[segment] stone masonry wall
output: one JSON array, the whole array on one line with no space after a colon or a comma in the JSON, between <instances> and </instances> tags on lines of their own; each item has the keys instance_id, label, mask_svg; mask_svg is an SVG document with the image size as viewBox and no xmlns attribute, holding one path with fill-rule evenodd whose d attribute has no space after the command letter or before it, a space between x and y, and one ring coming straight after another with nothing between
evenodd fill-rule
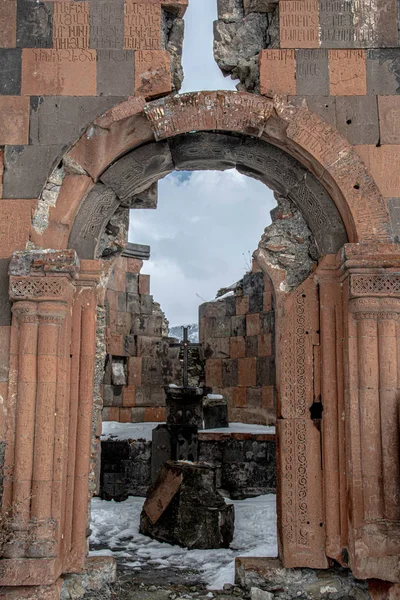
<instances>
[{"instance_id":1,"label":"stone masonry wall","mask_svg":"<svg viewBox=\"0 0 400 600\"><path fill-rule=\"evenodd\" d=\"M203 345L206 362L206 385L213 388L213 393L222 393L228 402L230 422L240 422L274 424L276 419L275 394L274 312L272 290L269 278L264 275L253 261L253 269L236 286L232 294L218 300L201 305L199 310L200 320L200 340Z\"/></svg>"},{"instance_id":2,"label":"stone masonry wall","mask_svg":"<svg viewBox=\"0 0 400 600\"><path fill-rule=\"evenodd\" d=\"M386 201L391 217L394 239L400 241L400 111L400 43L399 39L400 3L396 0L345 0L338 2L331 0L218 0L218 18L214 30L214 56L224 73L240 79L238 89L272 97L278 94L285 96L295 105L308 107L335 128L352 144L365 163ZM310 128L309 139L318 153L318 132Z\"/></svg>"},{"instance_id":3,"label":"stone masonry wall","mask_svg":"<svg viewBox=\"0 0 400 600\"><path fill-rule=\"evenodd\" d=\"M106 348L107 352L103 391L103 405L102 418L106 421L133 422L165 422L165 396L163 386L172 383L179 383L181 376L181 364L179 358L179 348L169 348L172 339L168 337L168 323L159 306L150 294L150 276L142 273L143 261L123 256L118 258L108 283L106 294Z\"/></svg>"}]
</instances>

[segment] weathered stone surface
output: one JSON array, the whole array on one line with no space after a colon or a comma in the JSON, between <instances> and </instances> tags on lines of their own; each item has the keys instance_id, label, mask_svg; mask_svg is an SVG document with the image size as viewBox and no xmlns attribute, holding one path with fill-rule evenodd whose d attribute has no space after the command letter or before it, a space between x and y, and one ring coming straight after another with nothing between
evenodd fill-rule
<instances>
[{"instance_id":1,"label":"weathered stone surface","mask_svg":"<svg viewBox=\"0 0 400 600\"><path fill-rule=\"evenodd\" d=\"M158 479L150 489L148 495L148 501L155 494L158 487L165 481L168 470L182 475L182 483L170 502L156 522L152 523L146 510L146 502L141 516L140 533L159 540L180 545L190 549L227 548L232 540L234 529L234 505L228 505L216 490L215 471L207 465L199 463L195 465L181 462L169 462L164 467Z\"/></svg>"},{"instance_id":2,"label":"weathered stone surface","mask_svg":"<svg viewBox=\"0 0 400 600\"><path fill-rule=\"evenodd\" d=\"M354 97L345 96L336 98L336 121L338 130L348 139L351 144L377 144L379 139L379 125L377 99L371 96L360 96Z\"/></svg>"},{"instance_id":3,"label":"weathered stone surface","mask_svg":"<svg viewBox=\"0 0 400 600\"><path fill-rule=\"evenodd\" d=\"M296 86L298 95L312 95L329 96L329 78L328 55L328 51L321 49L301 49L296 52Z\"/></svg>"},{"instance_id":4,"label":"weathered stone surface","mask_svg":"<svg viewBox=\"0 0 400 600\"><path fill-rule=\"evenodd\" d=\"M131 203L133 197L146 190L160 178L165 176L171 172L174 167L168 143L155 144L149 144L128 154L118 161L103 173L100 178L102 182L106 184L113 189L122 203Z\"/></svg>"},{"instance_id":5,"label":"weathered stone surface","mask_svg":"<svg viewBox=\"0 0 400 600\"><path fill-rule=\"evenodd\" d=\"M367 50L367 60L366 64L367 80L367 90L369 95L395 95L400 93L400 48L393 48L391 49L371 49Z\"/></svg>"},{"instance_id":6,"label":"weathered stone surface","mask_svg":"<svg viewBox=\"0 0 400 600\"><path fill-rule=\"evenodd\" d=\"M171 57L168 51L164 50L139 50L135 52L135 95L143 96L147 99L155 98L166 95L172 91Z\"/></svg>"},{"instance_id":7,"label":"weathered stone surface","mask_svg":"<svg viewBox=\"0 0 400 600\"><path fill-rule=\"evenodd\" d=\"M23 145L28 143L29 127L29 99L24 97L14 96L0 96L0 145Z\"/></svg>"},{"instance_id":8,"label":"weathered stone surface","mask_svg":"<svg viewBox=\"0 0 400 600\"><path fill-rule=\"evenodd\" d=\"M245 60L258 55L261 50L267 47L267 29L268 21L266 15L257 13L252 13L240 21L232 23L226 23L223 21L216 21L214 24L214 57L222 71L229 74L241 60Z\"/></svg>"},{"instance_id":9,"label":"weathered stone surface","mask_svg":"<svg viewBox=\"0 0 400 600\"><path fill-rule=\"evenodd\" d=\"M320 44L319 5L319 0L309 0L306 2L298 3L285 1L279 4L280 37L280 48L319 48Z\"/></svg>"},{"instance_id":10,"label":"weathered stone surface","mask_svg":"<svg viewBox=\"0 0 400 600\"><path fill-rule=\"evenodd\" d=\"M204 429L208 429L227 428L229 425L227 400L222 397L224 396L214 395L207 395L203 401L203 409Z\"/></svg>"},{"instance_id":11,"label":"weathered stone surface","mask_svg":"<svg viewBox=\"0 0 400 600\"><path fill-rule=\"evenodd\" d=\"M172 81L172 89L178 93L181 88L184 76L182 65L182 54L184 35L184 20L179 18L169 19L168 28L169 30L167 35L166 50L170 53L171 57Z\"/></svg>"},{"instance_id":12,"label":"weathered stone surface","mask_svg":"<svg viewBox=\"0 0 400 600\"><path fill-rule=\"evenodd\" d=\"M124 47L124 4L123 0L115 0L112 4L106 0L96 0L90 7L90 48L98 50L103 49L109 50L116 49L122 50Z\"/></svg>"},{"instance_id":13,"label":"weathered stone surface","mask_svg":"<svg viewBox=\"0 0 400 600\"><path fill-rule=\"evenodd\" d=\"M117 209L119 205L118 199L112 189L98 183L88 194L80 207L70 235L69 245L77 251L78 255L82 258L92 259L96 257L97 249L101 236L108 222Z\"/></svg>"},{"instance_id":14,"label":"weathered stone surface","mask_svg":"<svg viewBox=\"0 0 400 600\"><path fill-rule=\"evenodd\" d=\"M22 56L21 49L15 48L0 48L0 95L19 95L21 91L21 82Z\"/></svg>"},{"instance_id":15,"label":"weathered stone surface","mask_svg":"<svg viewBox=\"0 0 400 600\"><path fill-rule=\"evenodd\" d=\"M97 53L97 94L100 96L113 96L117 95L124 96L130 96L134 94L134 50L112 49L100 49Z\"/></svg>"},{"instance_id":16,"label":"weathered stone surface","mask_svg":"<svg viewBox=\"0 0 400 600\"><path fill-rule=\"evenodd\" d=\"M14 48L16 45L16 22L17 0L3 0L0 4L0 48Z\"/></svg>"},{"instance_id":17,"label":"weathered stone surface","mask_svg":"<svg viewBox=\"0 0 400 600\"><path fill-rule=\"evenodd\" d=\"M51 48L53 43L53 4L48 2L32 2L29 0L18 0L17 5L17 21L16 46L20 48Z\"/></svg>"},{"instance_id":18,"label":"weathered stone surface","mask_svg":"<svg viewBox=\"0 0 400 600\"><path fill-rule=\"evenodd\" d=\"M244 17L243 0L218 0L217 5L218 15L218 19L226 21L235 21Z\"/></svg>"},{"instance_id":19,"label":"weathered stone surface","mask_svg":"<svg viewBox=\"0 0 400 600\"><path fill-rule=\"evenodd\" d=\"M364 96L367 92L366 63L366 55L365 50L329 50L330 93L333 96Z\"/></svg>"},{"instance_id":20,"label":"weathered stone surface","mask_svg":"<svg viewBox=\"0 0 400 600\"><path fill-rule=\"evenodd\" d=\"M275 94L296 94L296 66L295 51L291 50L265 49L260 54L260 94L271 97Z\"/></svg>"}]
</instances>

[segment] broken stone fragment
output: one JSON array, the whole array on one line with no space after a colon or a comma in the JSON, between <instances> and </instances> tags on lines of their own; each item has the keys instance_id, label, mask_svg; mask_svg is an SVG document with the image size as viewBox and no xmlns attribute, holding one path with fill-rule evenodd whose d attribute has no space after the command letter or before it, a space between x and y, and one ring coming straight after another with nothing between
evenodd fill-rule
<instances>
[{"instance_id":1,"label":"broken stone fragment","mask_svg":"<svg viewBox=\"0 0 400 600\"><path fill-rule=\"evenodd\" d=\"M116 360L114 359L112 363L112 380L113 384L119 386L123 386L127 385L125 370L123 361Z\"/></svg>"},{"instance_id":2,"label":"broken stone fragment","mask_svg":"<svg viewBox=\"0 0 400 600\"><path fill-rule=\"evenodd\" d=\"M245 15L246 15L252 12L256 12L265 13L272 12L276 9L279 0L243 0L243 4Z\"/></svg>"},{"instance_id":3,"label":"broken stone fragment","mask_svg":"<svg viewBox=\"0 0 400 600\"><path fill-rule=\"evenodd\" d=\"M241 19L244 15L243 4L243 0L218 0L218 19L226 21L233 21Z\"/></svg>"},{"instance_id":4,"label":"broken stone fragment","mask_svg":"<svg viewBox=\"0 0 400 600\"><path fill-rule=\"evenodd\" d=\"M233 538L234 530L234 506L226 503L222 496L216 490L216 481L215 470L207 464L203 463L175 462L169 461L164 466L157 480L149 489L146 501L142 511L140 525L140 533L163 542L182 546L191 549L203 549L228 548Z\"/></svg>"}]
</instances>

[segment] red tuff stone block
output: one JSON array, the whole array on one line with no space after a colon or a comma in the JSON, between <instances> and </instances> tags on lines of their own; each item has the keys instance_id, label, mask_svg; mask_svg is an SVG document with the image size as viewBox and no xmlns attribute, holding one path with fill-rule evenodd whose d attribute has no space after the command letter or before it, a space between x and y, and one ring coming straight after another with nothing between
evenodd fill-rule
<instances>
[{"instance_id":1,"label":"red tuff stone block","mask_svg":"<svg viewBox=\"0 0 400 600\"><path fill-rule=\"evenodd\" d=\"M150 294L150 275L144 275L140 274L139 277L139 294Z\"/></svg>"},{"instance_id":2,"label":"red tuff stone block","mask_svg":"<svg viewBox=\"0 0 400 600\"><path fill-rule=\"evenodd\" d=\"M96 50L78 49L62 50L35 48L25 48L22 52L22 95L47 96L51 95L80 96L96 96Z\"/></svg>"},{"instance_id":3,"label":"red tuff stone block","mask_svg":"<svg viewBox=\"0 0 400 600\"><path fill-rule=\"evenodd\" d=\"M4 197L3 196L3 182L4 164L4 151L2 150L0 150L0 198Z\"/></svg>"},{"instance_id":4,"label":"red tuff stone block","mask_svg":"<svg viewBox=\"0 0 400 600\"><path fill-rule=\"evenodd\" d=\"M262 95L285 94L296 95L296 63L294 50L286 50L272 49L270 50L262 50L260 53L260 91Z\"/></svg>"},{"instance_id":5,"label":"red tuff stone block","mask_svg":"<svg viewBox=\"0 0 400 600\"><path fill-rule=\"evenodd\" d=\"M89 47L89 6L87 2L78 1L72 2L69 0L58 0L54 3L53 16L53 48L57 50L66 50L75 48L86 49Z\"/></svg>"},{"instance_id":6,"label":"red tuff stone block","mask_svg":"<svg viewBox=\"0 0 400 600\"><path fill-rule=\"evenodd\" d=\"M124 19L124 48L137 51L140 50L161 50L161 5L158 3L140 3L130 0L126 0L125 4Z\"/></svg>"},{"instance_id":7,"label":"red tuff stone block","mask_svg":"<svg viewBox=\"0 0 400 600\"><path fill-rule=\"evenodd\" d=\"M239 408L247 406L246 405L246 388L242 387L244 388L235 388L233 391L233 403L235 408Z\"/></svg>"},{"instance_id":8,"label":"red tuff stone block","mask_svg":"<svg viewBox=\"0 0 400 600\"><path fill-rule=\"evenodd\" d=\"M319 48L320 43L319 38L319 4L318 0L281 0L279 7L280 37L280 44L281 48Z\"/></svg>"},{"instance_id":9,"label":"red tuff stone block","mask_svg":"<svg viewBox=\"0 0 400 600\"><path fill-rule=\"evenodd\" d=\"M8 382L0 382L0 439L4 439L6 431L6 412L8 392Z\"/></svg>"},{"instance_id":10,"label":"red tuff stone block","mask_svg":"<svg viewBox=\"0 0 400 600\"><path fill-rule=\"evenodd\" d=\"M379 117L380 135L380 140L382 145L387 144L400 144L400 98L396 96L382 96L378 98Z\"/></svg>"},{"instance_id":11,"label":"red tuff stone block","mask_svg":"<svg viewBox=\"0 0 400 600\"><path fill-rule=\"evenodd\" d=\"M366 146L355 146L355 148L365 163L371 175L375 181L384 197L389 198L395 198L399 196L400 182L400 145L383 145L379 147L370 145Z\"/></svg>"},{"instance_id":12,"label":"red tuff stone block","mask_svg":"<svg viewBox=\"0 0 400 600\"><path fill-rule=\"evenodd\" d=\"M245 338L243 337L231 337L230 340L230 357L234 359L234 358L238 358L245 357L246 353L246 347Z\"/></svg>"},{"instance_id":13,"label":"red tuff stone block","mask_svg":"<svg viewBox=\"0 0 400 600\"><path fill-rule=\"evenodd\" d=\"M121 410L117 407L104 407L102 410L102 417L103 421L115 421L119 422L119 410Z\"/></svg>"},{"instance_id":14,"label":"red tuff stone block","mask_svg":"<svg viewBox=\"0 0 400 600\"><path fill-rule=\"evenodd\" d=\"M139 259L127 258L127 271L131 273L137 274L140 273L141 269L143 266L143 261Z\"/></svg>"},{"instance_id":15,"label":"red tuff stone block","mask_svg":"<svg viewBox=\"0 0 400 600\"><path fill-rule=\"evenodd\" d=\"M272 293L269 291L267 291L263 293L263 308L264 312L268 312L268 311L272 310Z\"/></svg>"},{"instance_id":16,"label":"red tuff stone block","mask_svg":"<svg viewBox=\"0 0 400 600\"><path fill-rule=\"evenodd\" d=\"M17 0L0 0L0 48L14 48L16 45L16 16Z\"/></svg>"},{"instance_id":17,"label":"red tuff stone block","mask_svg":"<svg viewBox=\"0 0 400 600\"><path fill-rule=\"evenodd\" d=\"M135 387L131 385L130 385L123 388L123 407L128 407L130 408L135 406Z\"/></svg>"},{"instance_id":18,"label":"red tuff stone block","mask_svg":"<svg viewBox=\"0 0 400 600\"><path fill-rule=\"evenodd\" d=\"M255 358L238 358L238 386L256 386L256 363L257 359Z\"/></svg>"},{"instance_id":19,"label":"red tuff stone block","mask_svg":"<svg viewBox=\"0 0 400 600\"><path fill-rule=\"evenodd\" d=\"M165 422L166 420L166 409L163 407L148 407L146 408L145 409L145 422Z\"/></svg>"},{"instance_id":20,"label":"red tuff stone block","mask_svg":"<svg viewBox=\"0 0 400 600\"><path fill-rule=\"evenodd\" d=\"M374 600L400 600L400 584L395 584L388 582L376 580L369 580L369 591L373 599Z\"/></svg>"},{"instance_id":21,"label":"red tuff stone block","mask_svg":"<svg viewBox=\"0 0 400 600\"><path fill-rule=\"evenodd\" d=\"M128 357L128 386L140 386L142 383L142 357Z\"/></svg>"},{"instance_id":22,"label":"red tuff stone block","mask_svg":"<svg viewBox=\"0 0 400 600\"><path fill-rule=\"evenodd\" d=\"M259 312L254 314L248 314L246 317L246 332L247 336L252 336L259 335L260 331L260 316Z\"/></svg>"},{"instance_id":23,"label":"red tuff stone block","mask_svg":"<svg viewBox=\"0 0 400 600\"><path fill-rule=\"evenodd\" d=\"M0 204L0 235L2 242L0 248L0 258L10 258L13 252L24 248L29 239L29 233L31 225L32 214L36 204L36 200L2 200ZM18 215L18 222L16 225L16 215Z\"/></svg>"},{"instance_id":24,"label":"red tuff stone block","mask_svg":"<svg viewBox=\"0 0 400 600\"><path fill-rule=\"evenodd\" d=\"M123 423L127 423L131 422L131 408L120 408L119 411L119 422Z\"/></svg>"},{"instance_id":25,"label":"red tuff stone block","mask_svg":"<svg viewBox=\"0 0 400 600\"><path fill-rule=\"evenodd\" d=\"M329 50L330 95L335 96L367 95L366 63L366 50Z\"/></svg>"},{"instance_id":26,"label":"red tuff stone block","mask_svg":"<svg viewBox=\"0 0 400 600\"><path fill-rule=\"evenodd\" d=\"M117 312L118 308L118 292L108 289L106 292L106 302L108 305L109 311L113 311Z\"/></svg>"},{"instance_id":27,"label":"red tuff stone block","mask_svg":"<svg viewBox=\"0 0 400 600\"><path fill-rule=\"evenodd\" d=\"M263 386L262 389L262 407L265 408L270 409L274 409L274 386Z\"/></svg>"},{"instance_id":28,"label":"red tuff stone block","mask_svg":"<svg viewBox=\"0 0 400 600\"><path fill-rule=\"evenodd\" d=\"M249 296L240 296L236 298L236 315L244 315L248 313L249 311Z\"/></svg>"},{"instance_id":29,"label":"red tuff stone block","mask_svg":"<svg viewBox=\"0 0 400 600\"><path fill-rule=\"evenodd\" d=\"M140 50L135 52L135 95L140 95L148 99L167 94L172 91L171 67L170 64L171 57L169 52L165 50L158 50L152 51Z\"/></svg>"},{"instance_id":30,"label":"red tuff stone block","mask_svg":"<svg viewBox=\"0 0 400 600\"><path fill-rule=\"evenodd\" d=\"M268 356L272 355L272 335L270 334L260 334L258 340L258 355L262 357L263 356Z\"/></svg>"},{"instance_id":31,"label":"red tuff stone block","mask_svg":"<svg viewBox=\"0 0 400 600\"><path fill-rule=\"evenodd\" d=\"M126 290L126 272L121 269L115 266L114 270L113 285L113 289L116 291L125 292Z\"/></svg>"},{"instance_id":32,"label":"red tuff stone block","mask_svg":"<svg viewBox=\"0 0 400 600\"><path fill-rule=\"evenodd\" d=\"M206 361L206 382L207 386L214 388L218 388L222 387L222 359L210 359Z\"/></svg>"},{"instance_id":33,"label":"red tuff stone block","mask_svg":"<svg viewBox=\"0 0 400 600\"><path fill-rule=\"evenodd\" d=\"M0 145L24 145L29 143L29 113L30 103L29 98L14 96L0 96Z\"/></svg>"},{"instance_id":34,"label":"red tuff stone block","mask_svg":"<svg viewBox=\"0 0 400 600\"><path fill-rule=\"evenodd\" d=\"M112 333L108 327L106 333L106 341L107 353L116 356L124 356L123 338L122 334Z\"/></svg>"}]
</instances>

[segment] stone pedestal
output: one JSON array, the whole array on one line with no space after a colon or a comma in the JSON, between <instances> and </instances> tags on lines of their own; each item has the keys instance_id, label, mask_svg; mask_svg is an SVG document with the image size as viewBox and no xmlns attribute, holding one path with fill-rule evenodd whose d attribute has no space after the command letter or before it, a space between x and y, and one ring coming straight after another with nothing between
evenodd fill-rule
<instances>
[{"instance_id":1,"label":"stone pedestal","mask_svg":"<svg viewBox=\"0 0 400 600\"><path fill-rule=\"evenodd\" d=\"M162 466L169 460L177 461L184 460L194 462L198 460L198 428L194 425L184 425L180 426L174 425L162 424L153 429L152 435L152 447L151 466L152 482L155 482L160 473Z\"/></svg>"},{"instance_id":2,"label":"stone pedestal","mask_svg":"<svg viewBox=\"0 0 400 600\"><path fill-rule=\"evenodd\" d=\"M225 428L229 427L228 412L227 400L221 395L208 394L203 401L203 423L204 429L212 429Z\"/></svg>"},{"instance_id":3,"label":"stone pedestal","mask_svg":"<svg viewBox=\"0 0 400 600\"><path fill-rule=\"evenodd\" d=\"M234 505L228 505L216 489L215 471L208 465L199 463L195 465L186 463L169 461L164 466L156 482L150 489L141 516L140 533L160 541L193 549L228 548L233 538L234 530Z\"/></svg>"},{"instance_id":4,"label":"stone pedestal","mask_svg":"<svg viewBox=\"0 0 400 600\"><path fill-rule=\"evenodd\" d=\"M166 414L167 424L176 426L189 425L197 426L200 430L203 426L202 405L203 398L206 392L203 388L195 387L179 387L165 386L166 400Z\"/></svg>"}]
</instances>

